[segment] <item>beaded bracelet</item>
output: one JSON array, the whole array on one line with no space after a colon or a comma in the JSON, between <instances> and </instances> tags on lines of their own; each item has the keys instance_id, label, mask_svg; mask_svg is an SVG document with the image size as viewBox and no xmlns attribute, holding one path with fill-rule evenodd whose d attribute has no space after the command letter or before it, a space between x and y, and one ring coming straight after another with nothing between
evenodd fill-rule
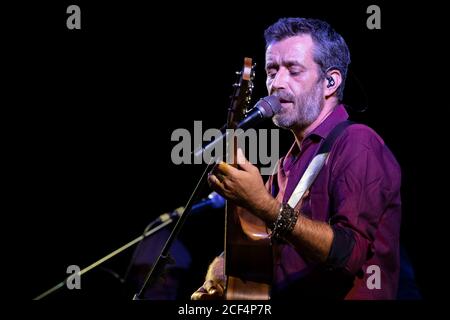
<instances>
[{"instance_id":1,"label":"beaded bracelet","mask_svg":"<svg viewBox=\"0 0 450 320\"><path fill-rule=\"evenodd\" d=\"M298 219L298 211L297 211L291 207L286 203L282 203L280 209L278 216L276 220L270 227L272 230L270 237L278 240L283 239L287 235L293 230Z\"/></svg>"}]
</instances>

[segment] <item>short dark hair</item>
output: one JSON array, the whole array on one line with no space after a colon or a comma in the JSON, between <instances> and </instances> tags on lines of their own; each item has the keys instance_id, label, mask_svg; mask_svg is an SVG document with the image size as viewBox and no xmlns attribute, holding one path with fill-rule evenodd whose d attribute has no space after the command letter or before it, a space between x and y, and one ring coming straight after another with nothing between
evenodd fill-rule
<instances>
[{"instance_id":1,"label":"short dark hair","mask_svg":"<svg viewBox=\"0 0 450 320\"><path fill-rule=\"evenodd\" d=\"M338 69L342 76L342 82L337 92L338 98L341 102L343 98L343 94L348 67L350 63L350 55L348 47L342 36L338 33L326 22L318 19L300 18L281 18L275 23L267 28L264 33L267 48L271 43L280 41L286 38L309 33L315 45L313 55L314 61L320 66L321 78L325 76L326 72L332 69Z\"/></svg>"}]
</instances>

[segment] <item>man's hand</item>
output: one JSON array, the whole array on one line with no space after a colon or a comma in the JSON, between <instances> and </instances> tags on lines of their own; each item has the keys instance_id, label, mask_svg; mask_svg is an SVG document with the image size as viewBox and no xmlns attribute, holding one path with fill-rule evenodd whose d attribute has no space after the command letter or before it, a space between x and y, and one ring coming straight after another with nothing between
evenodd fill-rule
<instances>
[{"instance_id":1,"label":"man's hand","mask_svg":"<svg viewBox=\"0 0 450 320\"><path fill-rule=\"evenodd\" d=\"M207 280L200 288L191 295L191 300L219 300L224 299L224 288L218 283L211 280Z\"/></svg>"},{"instance_id":2,"label":"man's hand","mask_svg":"<svg viewBox=\"0 0 450 320\"><path fill-rule=\"evenodd\" d=\"M266 189L262 178L257 167L250 163L245 157L241 149L238 149L237 156L238 169L223 162L219 163L214 170L208 177L208 181L212 189L238 205L247 209L264 220L272 222L275 218L278 211L279 205L277 201L270 195Z\"/></svg>"},{"instance_id":3,"label":"man's hand","mask_svg":"<svg viewBox=\"0 0 450 320\"><path fill-rule=\"evenodd\" d=\"M223 256L219 256L213 261L209 267L204 284L196 291L191 295L191 300L218 300L224 298L225 279L224 270L224 260Z\"/></svg>"}]
</instances>

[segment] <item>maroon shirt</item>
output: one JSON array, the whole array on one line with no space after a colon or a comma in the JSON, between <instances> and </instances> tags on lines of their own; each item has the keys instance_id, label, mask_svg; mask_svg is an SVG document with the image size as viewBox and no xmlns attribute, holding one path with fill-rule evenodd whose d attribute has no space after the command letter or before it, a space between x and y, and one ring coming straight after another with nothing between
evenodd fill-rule
<instances>
[{"instance_id":1,"label":"maroon shirt","mask_svg":"<svg viewBox=\"0 0 450 320\"><path fill-rule=\"evenodd\" d=\"M401 213L400 187L401 173L398 163L381 138L369 127L359 124L353 124L345 129L343 133L337 138L332 148L328 159L310 190L298 207L302 214L314 220L328 222L334 231L334 238L329 258L326 264L320 265L306 261L290 244L280 243L274 245L275 260L274 267L274 294L282 297L284 293L291 299L296 297L324 297L351 299L395 299L398 285L399 267L399 237ZM302 141L300 149L295 142L285 157L280 159L277 174L270 177L268 183L274 196L280 201L287 202L301 177L323 141L337 124L349 118L343 105L338 105L328 117ZM380 275L379 288L375 287L377 274Z\"/></svg>"}]
</instances>

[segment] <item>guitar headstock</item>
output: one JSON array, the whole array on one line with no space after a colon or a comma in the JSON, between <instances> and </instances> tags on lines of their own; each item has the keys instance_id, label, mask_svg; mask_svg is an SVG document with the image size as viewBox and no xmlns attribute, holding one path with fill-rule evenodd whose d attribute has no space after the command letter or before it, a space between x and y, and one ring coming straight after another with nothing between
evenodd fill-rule
<instances>
[{"instance_id":1,"label":"guitar headstock","mask_svg":"<svg viewBox=\"0 0 450 320\"><path fill-rule=\"evenodd\" d=\"M231 129L235 129L238 123L244 118L251 101L251 97L253 88L254 87L253 82L255 75L255 64L252 64L252 58L247 58L247 56L244 60L244 64L241 71L236 72L237 76L237 80L233 85L234 89L233 94L231 97L231 101L230 106L228 111L227 128Z\"/></svg>"}]
</instances>

